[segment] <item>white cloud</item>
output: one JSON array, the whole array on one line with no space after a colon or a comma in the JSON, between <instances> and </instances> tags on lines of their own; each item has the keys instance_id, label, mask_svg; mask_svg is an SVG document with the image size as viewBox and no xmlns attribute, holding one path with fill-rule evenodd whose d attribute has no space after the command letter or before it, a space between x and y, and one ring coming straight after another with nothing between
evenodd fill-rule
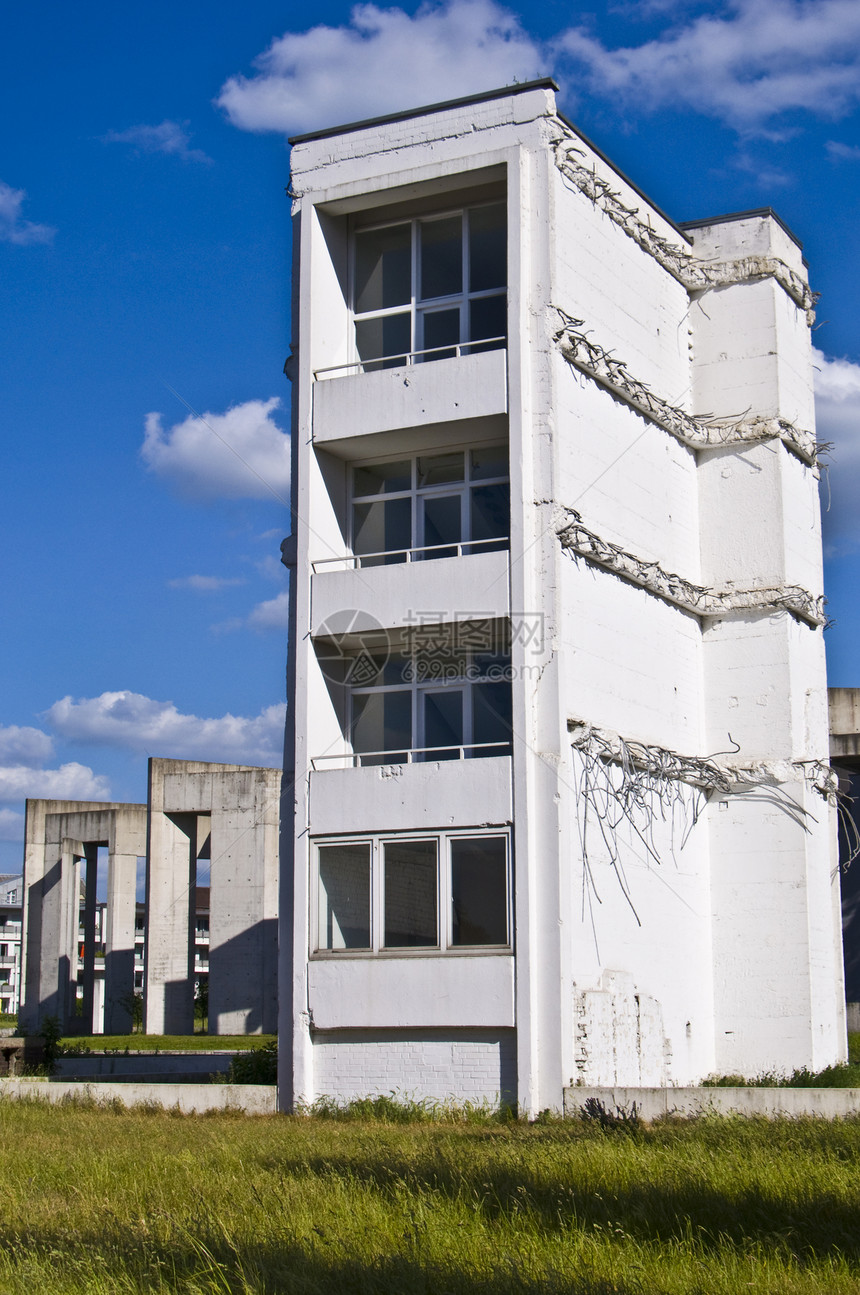
<instances>
[{"instance_id":1,"label":"white cloud","mask_svg":"<svg viewBox=\"0 0 860 1295\"><path fill-rule=\"evenodd\" d=\"M202 150L190 147L190 136L187 130L188 122L182 123L166 120L157 126L143 125L134 126L122 131L110 131L103 138L106 143L126 143L132 145L137 151L150 154L157 153L176 156L185 161L195 161L211 164L212 159Z\"/></svg>"},{"instance_id":2,"label":"white cloud","mask_svg":"<svg viewBox=\"0 0 860 1295\"><path fill-rule=\"evenodd\" d=\"M827 141L825 147L830 160L838 162L843 161L860 161L860 146L854 145L850 145L837 141Z\"/></svg>"},{"instance_id":3,"label":"white cloud","mask_svg":"<svg viewBox=\"0 0 860 1295\"><path fill-rule=\"evenodd\" d=\"M194 414L165 431L159 413L148 413L141 454L148 467L189 495L208 498L266 498L273 494L284 503L288 503L290 466L289 436L277 426L272 412L280 407L280 400L274 397L266 401L253 400L232 407L222 414Z\"/></svg>"},{"instance_id":4,"label":"white cloud","mask_svg":"<svg viewBox=\"0 0 860 1295\"><path fill-rule=\"evenodd\" d=\"M75 699L68 696L56 702L45 714L46 721L63 739L124 748L163 757L219 762L260 764L274 767L281 765L285 707L281 705L268 706L256 718L228 715L208 719L181 713L172 702L154 700L131 691L104 692L99 697Z\"/></svg>"},{"instance_id":5,"label":"white cloud","mask_svg":"<svg viewBox=\"0 0 860 1295\"><path fill-rule=\"evenodd\" d=\"M37 769L24 765L0 766L0 801L18 801L28 798L66 799L77 800L108 800L110 795L109 783L104 776L94 774L89 767L71 761L55 769Z\"/></svg>"},{"instance_id":6,"label":"white cloud","mask_svg":"<svg viewBox=\"0 0 860 1295\"><path fill-rule=\"evenodd\" d=\"M638 111L682 107L710 115L742 131L757 130L779 114L800 109L822 117L839 118L860 102L860 7L853 0L726 0L718 13L711 12L669 27L657 38L634 47L610 49L583 27L574 27L560 36L557 46L584 78L584 89L624 102Z\"/></svg>"},{"instance_id":7,"label":"white cloud","mask_svg":"<svg viewBox=\"0 0 860 1295\"><path fill-rule=\"evenodd\" d=\"M830 467L822 482L822 523L827 550L831 553L860 548L860 516L856 503L860 495L860 365L845 359L832 359L814 349L817 438L831 444Z\"/></svg>"},{"instance_id":8,"label":"white cloud","mask_svg":"<svg viewBox=\"0 0 860 1295\"><path fill-rule=\"evenodd\" d=\"M38 729L32 727L6 726L0 725L0 763L10 763L37 766L42 764L53 756L53 740L49 735Z\"/></svg>"},{"instance_id":9,"label":"white cloud","mask_svg":"<svg viewBox=\"0 0 860 1295\"><path fill-rule=\"evenodd\" d=\"M254 61L258 72L250 78L238 74L225 82L217 101L235 125L247 130L293 132L337 124L457 97L537 77L547 68L541 46L523 29L517 16L492 0L448 0L442 4L423 3L411 17L400 8L363 4L353 7L348 24L338 27L320 25L303 32L289 32L277 39Z\"/></svg>"},{"instance_id":10,"label":"white cloud","mask_svg":"<svg viewBox=\"0 0 860 1295\"><path fill-rule=\"evenodd\" d=\"M23 814L9 809L0 809L0 840L17 841L23 840L25 828L25 819Z\"/></svg>"},{"instance_id":11,"label":"white cloud","mask_svg":"<svg viewBox=\"0 0 860 1295\"><path fill-rule=\"evenodd\" d=\"M22 219L21 211L26 194L24 190L17 190L0 180L0 240L19 245L40 244L51 243L56 232L55 228L42 224L38 224Z\"/></svg>"},{"instance_id":12,"label":"white cloud","mask_svg":"<svg viewBox=\"0 0 860 1295\"><path fill-rule=\"evenodd\" d=\"M289 593L284 591L272 599L264 601L255 606L249 615L247 623L252 629L263 630L286 629L289 622Z\"/></svg>"},{"instance_id":13,"label":"white cloud","mask_svg":"<svg viewBox=\"0 0 860 1295\"><path fill-rule=\"evenodd\" d=\"M246 581L240 577L228 578L195 574L187 577L172 579L168 581L168 587L178 589L189 589L196 592L206 593L219 591L225 588L243 585Z\"/></svg>"}]
</instances>

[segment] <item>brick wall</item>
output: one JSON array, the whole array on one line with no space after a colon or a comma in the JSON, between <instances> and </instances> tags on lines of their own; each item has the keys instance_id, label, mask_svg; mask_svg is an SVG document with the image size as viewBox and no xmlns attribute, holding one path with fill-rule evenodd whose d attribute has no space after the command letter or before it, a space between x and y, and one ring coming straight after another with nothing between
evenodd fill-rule
<instances>
[{"instance_id":1,"label":"brick wall","mask_svg":"<svg viewBox=\"0 0 860 1295\"><path fill-rule=\"evenodd\" d=\"M313 1037L314 1093L346 1100L368 1095L393 1092L405 1098L414 1094L441 1101L453 1096L458 1101L515 1101L516 1093L515 1030L509 1029L494 1030L419 1031L316 1031Z\"/></svg>"}]
</instances>

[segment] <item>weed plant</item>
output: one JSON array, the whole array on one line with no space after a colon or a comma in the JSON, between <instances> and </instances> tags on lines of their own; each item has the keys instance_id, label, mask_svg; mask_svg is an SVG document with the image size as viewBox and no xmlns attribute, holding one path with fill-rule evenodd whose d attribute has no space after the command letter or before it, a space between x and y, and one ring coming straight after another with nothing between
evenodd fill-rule
<instances>
[{"instance_id":1,"label":"weed plant","mask_svg":"<svg viewBox=\"0 0 860 1295\"><path fill-rule=\"evenodd\" d=\"M431 1113L392 1098L315 1115L252 1118L224 1113L194 1117L153 1110L0 1101L0 1290L6 1295L127 1295L131 1292L186 1295L389 1295L739 1295L855 1295L860 1287L860 1120L706 1118L646 1125L632 1118L561 1120L546 1116L531 1125L481 1108Z\"/></svg>"}]
</instances>

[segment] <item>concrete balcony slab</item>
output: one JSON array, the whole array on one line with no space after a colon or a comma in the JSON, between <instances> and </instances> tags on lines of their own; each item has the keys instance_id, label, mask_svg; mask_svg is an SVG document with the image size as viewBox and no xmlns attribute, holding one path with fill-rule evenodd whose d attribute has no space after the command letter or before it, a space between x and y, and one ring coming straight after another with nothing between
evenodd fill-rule
<instances>
[{"instance_id":1,"label":"concrete balcony slab","mask_svg":"<svg viewBox=\"0 0 860 1295\"><path fill-rule=\"evenodd\" d=\"M311 634L330 637L344 631L355 622L352 614L358 611L385 628L400 628L408 625L502 618L510 614L509 581L509 552L501 551L375 567L341 570L324 568L312 577L311 604Z\"/></svg>"},{"instance_id":2,"label":"concrete balcony slab","mask_svg":"<svg viewBox=\"0 0 860 1295\"><path fill-rule=\"evenodd\" d=\"M310 830L313 835L381 831L431 830L506 824L512 820L512 763L510 755L483 758L350 768L315 769L310 775Z\"/></svg>"},{"instance_id":3,"label":"concrete balcony slab","mask_svg":"<svg viewBox=\"0 0 860 1295\"><path fill-rule=\"evenodd\" d=\"M338 441L351 441L370 434L466 419L482 418L507 412L506 350L493 351L389 369L370 373L351 373L319 379L313 386L313 442L339 453Z\"/></svg>"}]
</instances>

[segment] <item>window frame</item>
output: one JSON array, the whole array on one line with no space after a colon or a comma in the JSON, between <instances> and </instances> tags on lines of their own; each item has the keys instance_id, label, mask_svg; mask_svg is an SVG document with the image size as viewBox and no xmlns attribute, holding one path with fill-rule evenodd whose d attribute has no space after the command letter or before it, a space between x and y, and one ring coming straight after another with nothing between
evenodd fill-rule
<instances>
[{"instance_id":1,"label":"window frame","mask_svg":"<svg viewBox=\"0 0 860 1295\"><path fill-rule=\"evenodd\" d=\"M504 653L468 648L460 649L463 661L462 673L449 675L443 671L423 677L420 664L424 654L419 643L404 655L404 670L408 669L411 677L403 682L348 685L347 712L347 738L353 758L365 756L382 764L411 763L431 763L435 760L470 759L512 755L513 729L507 742L502 741L486 744L492 749L483 755L483 743L475 747L473 690L483 684L508 682L512 686L512 662L510 651ZM355 751L354 743L356 720L354 701L356 697L395 693L410 694L411 745L387 748L380 753ZM423 705L425 695L457 690L461 696L462 741L448 746L429 747L426 743L426 718ZM500 678L489 672L479 673L478 659L493 656L500 662L494 669L504 670L507 678ZM387 755L398 756L403 752L407 755L405 760L381 758ZM441 755L457 749L457 755ZM471 748L473 753L460 755L460 751L466 752ZM420 760L409 759L417 753Z\"/></svg>"},{"instance_id":2,"label":"window frame","mask_svg":"<svg viewBox=\"0 0 860 1295\"><path fill-rule=\"evenodd\" d=\"M502 197L428 213L371 222L354 227L350 233L348 270L351 350L353 357L351 364L363 372L413 363L415 359L445 358L463 348L469 353L482 348L495 339L469 338L472 301L503 297L507 307L509 270L507 202ZM402 304L365 311L356 311L356 240L359 235L408 225L410 232L410 300ZM461 290L457 293L425 298L420 296L421 256L420 226L459 216L461 223ZM470 251L469 220L471 212L499 205L505 209L506 248L504 285L494 288L469 291ZM394 352L364 359L359 354L356 325L362 322L401 316L410 316L409 351ZM424 315L459 309L459 342L439 347L440 355L424 356ZM502 343L495 343L499 349L507 344L507 319Z\"/></svg>"},{"instance_id":3,"label":"window frame","mask_svg":"<svg viewBox=\"0 0 860 1295\"><path fill-rule=\"evenodd\" d=\"M508 504L507 534L484 540L472 539L472 492L486 486L502 485L510 487L510 446L505 440L488 442L405 455L402 459L389 456L354 461L349 466L348 543L356 568L362 568L364 560L403 554L402 562L435 559L433 548L458 550L455 556L470 556L474 553L498 551L490 545L506 542L509 552L511 523L510 492ZM357 504L385 503L406 498L410 501L410 545L408 549L381 550L377 553L359 554L355 552L356 533L355 508ZM425 545L425 522L422 504L424 499L449 497L459 495L461 539L457 542L429 547ZM390 462L410 462L410 486L401 490L363 494L356 494L356 474L364 468L369 468ZM447 453L462 453L464 462L463 476L460 481L423 486L419 484L419 462ZM505 449L508 466L507 474L490 477L473 477L472 453L497 449Z\"/></svg>"},{"instance_id":4,"label":"window frame","mask_svg":"<svg viewBox=\"0 0 860 1295\"><path fill-rule=\"evenodd\" d=\"M312 839L309 896L309 960L338 960L346 958L379 959L426 957L512 956L514 952L514 897L512 836L510 823L488 828L433 829L426 831L393 831L332 835ZM507 940L500 944L453 944L453 875L451 841L476 839L497 839L505 842L505 890L504 905ZM421 842L436 841L437 944L430 946L384 946L385 910L384 846L393 842ZM339 845L370 845L369 886L370 945L365 948L326 948L318 946L320 924L320 849Z\"/></svg>"}]
</instances>

